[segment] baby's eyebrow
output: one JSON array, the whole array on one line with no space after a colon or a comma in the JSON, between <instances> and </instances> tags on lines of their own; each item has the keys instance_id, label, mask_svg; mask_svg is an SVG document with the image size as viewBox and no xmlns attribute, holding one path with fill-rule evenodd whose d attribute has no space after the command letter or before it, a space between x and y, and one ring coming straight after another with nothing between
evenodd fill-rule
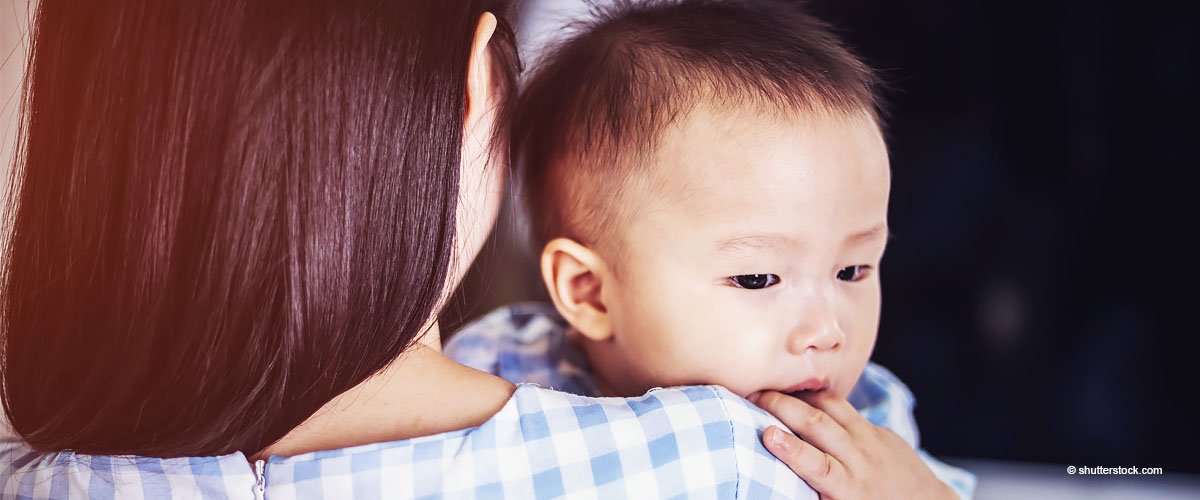
<instances>
[{"instance_id":1,"label":"baby's eyebrow","mask_svg":"<svg viewBox=\"0 0 1200 500\"><path fill-rule=\"evenodd\" d=\"M890 240L891 234L886 223L883 223L866 230L857 232L847 237L844 242L847 246L865 241L873 240L882 236L886 236Z\"/></svg>"},{"instance_id":2,"label":"baby's eyebrow","mask_svg":"<svg viewBox=\"0 0 1200 500\"><path fill-rule=\"evenodd\" d=\"M785 233L764 233L732 237L721 241L717 245L717 251L721 253L732 252L750 249L763 249L784 247L789 246L794 248L802 246L799 238ZM853 233L844 240L843 245L848 246L885 237L890 238L891 234L886 223L882 223L871 228Z\"/></svg>"},{"instance_id":3,"label":"baby's eyebrow","mask_svg":"<svg viewBox=\"0 0 1200 500\"><path fill-rule=\"evenodd\" d=\"M762 234L758 234L739 236L723 240L717 244L717 252L733 252L746 249L757 249L774 248L784 246L799 246L799 240L789 235L780 233L766 233Z\"/></svg>"}]
</instances>

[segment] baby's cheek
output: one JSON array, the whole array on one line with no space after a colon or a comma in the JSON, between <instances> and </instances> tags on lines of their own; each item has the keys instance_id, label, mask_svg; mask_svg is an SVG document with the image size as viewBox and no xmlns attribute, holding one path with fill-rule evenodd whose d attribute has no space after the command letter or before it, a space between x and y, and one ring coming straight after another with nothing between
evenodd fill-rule
<instances>
[{"instance_id":1,"label":"baby's cheek","mask_svg":"<svg viewBox=\"0 0 1200 500\"><path fill-rule=\"evenodd\" d=\"M849 394L864 370L869 360L871 349L873 345L873 341L869 344L861 344L854 346L853 351L848 352L840 371L836 388L838 395L844 398Z\"/></svg>"},{"instance_id":2,"label":"baby's cheek","mask_svg":"<svg viewBox=\"0 0 1200 500\"><path fill-rule=\"evenodd\" d=\"M643 358L645 363L649 363L654 367L652 385L667 386L706 384L726 385L725 382L729 377L725 374L728 369L721 353L715 350L713 345L693 338L663 336L657 340L661 341L652 349L642 354L648 354L649 358Z\"/></svg>"},{"instance_id":3,"label":"baby's cheek","mask_svg":"<svg viewBox=\"0 0 1200 500\"><path fill-rule=\"evenodd\" d=\"M648 378L643 382L656 386L678 385L677 380L679 376L685 374L690 360L700 357L695 350L697 346L685 337L673 335L671 331L661 327L640 330L633 341L625 343L623 347L623 355L631 361L633 371L640 373L639 378ZM631 374L621 374L626 377Z\"/></svg>"},{"instance_id":4,"label":"baby's cheek","mask_svg":"<svg viewBox=\"0 0 1200 500\"><path fill-rule=\"evenodd\" d=\"M651 299L639 304L638 321L640 328L637 346L641 367L652 366L648 373L651 385L666 386L693 384L714 384L723 386L737 393L757 391L756 384L769 360L764 354L763 336L756 333L761 325L747 325L744 320L732 321L728 318L745 318L745 314L732 313L712 304L703 296L690 296L685 300L676 300L659 304L657 308L647 310L643 307L657 299ZM681 291L671 291L674 298L685 294Z\"/></svg>"},{"instance_id":5,"label":"baby's cheek","mask_svg":"<svg viewBox=\"0 0 1200 500\"><path fill-rule=\"evenodd\" d=\"M705 383L720 385L743 397L764 387L771 373L778 371L777 360L752 338L744 338L735 343L727 342L713 343L711 351L695 363L693 367L705 379Z\"/></svg>"}]
</instances>

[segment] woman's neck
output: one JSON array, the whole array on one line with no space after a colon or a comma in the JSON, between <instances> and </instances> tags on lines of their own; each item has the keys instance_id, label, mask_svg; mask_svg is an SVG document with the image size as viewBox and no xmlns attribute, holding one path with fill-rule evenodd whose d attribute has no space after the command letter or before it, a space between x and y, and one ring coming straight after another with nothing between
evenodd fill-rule
<instances>
[{"instance_id":1,"label":"woman's neck","mask_svg":"<svg viewBox=\"0 0 1200 500\"><path fill-rule=\"evenodd\" d=\"M332 449L425 436L477 426L490 418L504 406L515 390L514 385L502 379L452 361L443 355L440 348L440 331L436 321L422 338L384 370L330 401L306 421L277 442L250 458L254 460L275 455L290 456L315 451Z\"/></svg>"}]
</instances>

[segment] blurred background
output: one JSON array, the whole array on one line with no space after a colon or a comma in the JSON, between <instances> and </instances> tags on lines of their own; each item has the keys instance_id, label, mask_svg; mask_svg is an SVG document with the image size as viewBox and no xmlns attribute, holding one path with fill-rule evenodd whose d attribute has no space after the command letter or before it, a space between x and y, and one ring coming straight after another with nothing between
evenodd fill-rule
<instances>
[{"instance_id":1,"label":"blurred background","mask_svg":"<svg viewBox=\"0 0 1200 500\"><path fill-rule=\"evenodd\" d=\"M1197 336L1192 235L1196 230L1192 174L1196 167L1200 24L1195 13L1169 3L1084 1L912 1L817 0L806 2L817 14L836 25L846 40L889 82L887 133L894 176L890 221L894 235L882 268L884 306L875 360L894 371L915 391L923 446L939 457L968 457L984 467L982 486L991 476L1043 478L1040 488L1003 490L1048 493L1053 481L1069 481L1064 465L1162 467L1174 473L1200 473L1200 433L1197 429ZM543 299L539 276L524 242L518 217L506 210L489 246L445 315L444 332L507 301ZM520 33L528 58L567 21L584 11L580 0L528 0ZM1167 478L1123 476L1122 485L1169 485ZM1179 485L1198 497L1200 482ZM1039 468L1017 466L1016 462L1061 465Z\"/></svg>"}]
</instances>

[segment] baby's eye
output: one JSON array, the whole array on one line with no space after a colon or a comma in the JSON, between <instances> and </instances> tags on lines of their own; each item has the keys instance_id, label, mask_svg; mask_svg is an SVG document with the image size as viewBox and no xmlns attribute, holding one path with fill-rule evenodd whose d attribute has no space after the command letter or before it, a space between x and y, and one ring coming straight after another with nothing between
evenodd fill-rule
<instances>
[{"instance_id":1,"label":"baby's eye","mask_svg":"<svg viewBox=\"0 0 1200 500\"><path fill-rule=\"evenodd\" d=\"M779 283L780 279L777 275L771 274L749 274L734 276L728 278L731 283L738 288L751 289L760 289L772 286Z\"/></svg>"},{"instance_id":2,"label":"baby's eye","mask_svg":"<svg viewBox=\"0 0 1200 500\"><path fill-rule=\"evenodd\" d=\"M861 265L857 265L844 268L838 271L836 276L838 280L850 282L856 282L865 278L871 266Z\"/></svg>"}]
</instances>

